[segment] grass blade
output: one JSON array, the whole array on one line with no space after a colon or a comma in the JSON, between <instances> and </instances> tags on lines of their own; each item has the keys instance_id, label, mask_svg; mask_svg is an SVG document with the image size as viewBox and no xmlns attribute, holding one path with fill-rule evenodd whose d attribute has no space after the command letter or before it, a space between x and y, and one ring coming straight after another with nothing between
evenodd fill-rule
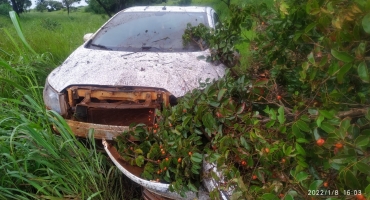
<instances>
[{"instance_id":1,"label":"grass blade","mask_svg":"<svg viewBox=\"0 0 370 200\"><path fill-rule=\"evenodd\" d=\"M23 34L22 29L20 24L19 19L16 13L17 12L11 11L10 10L9 14L12 22L16 30L18 35L22 42L27 48L30 51L34 54L37 54L28 43L26 40L26 39Z\"/></svg>"}]
</instances>

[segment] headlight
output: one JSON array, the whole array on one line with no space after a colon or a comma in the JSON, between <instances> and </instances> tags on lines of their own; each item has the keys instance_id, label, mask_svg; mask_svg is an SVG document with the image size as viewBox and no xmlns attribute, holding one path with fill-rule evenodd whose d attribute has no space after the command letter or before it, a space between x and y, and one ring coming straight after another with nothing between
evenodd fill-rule
<instances>
[{"instance_id":1,"label":"headlight","mask_svg":"<svg viewBox=\"0 0 370 200\"><path fill-rule=\"evenodd\" d=\"M59 93L52 88L49 84L47 80L43 91L43 99L45 104L47 108L53 110L57 112L61 115L66 115L67 113L67 106L65 101L64 94L60 93Z\"/></svg>"}]
</instances>

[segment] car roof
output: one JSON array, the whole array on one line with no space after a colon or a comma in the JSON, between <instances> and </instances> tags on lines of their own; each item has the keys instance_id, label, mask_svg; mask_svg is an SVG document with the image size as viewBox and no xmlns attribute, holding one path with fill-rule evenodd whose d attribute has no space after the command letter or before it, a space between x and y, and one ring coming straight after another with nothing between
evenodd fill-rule
<instances>
[{"instance_id":1,"label":"car roof","mask_svg":"<svg viewBox=\"0 0 370 200\"><path fill-rule=\"evenodd\" d=\"M135 7L131 7L124 10L124 12L166 12L206 12L211 10L211 7L193 6L137 6Z\"/></svg>"}]
</instances>

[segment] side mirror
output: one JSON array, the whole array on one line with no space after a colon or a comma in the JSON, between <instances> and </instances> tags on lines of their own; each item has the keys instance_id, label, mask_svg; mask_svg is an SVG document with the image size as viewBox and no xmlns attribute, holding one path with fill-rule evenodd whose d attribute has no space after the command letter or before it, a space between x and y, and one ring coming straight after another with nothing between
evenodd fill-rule
<instances>
[{"instance_id":1,"label":"side mirror","mask_svg":"<svg viewBox=\"0 0 370 200\"><path fill-rule=\"evenodd\" d=\"M86 34L85 34L83 38L84 42L88 41L93 35L93 33L88 33Z\"/></svg>"}]
</instances>

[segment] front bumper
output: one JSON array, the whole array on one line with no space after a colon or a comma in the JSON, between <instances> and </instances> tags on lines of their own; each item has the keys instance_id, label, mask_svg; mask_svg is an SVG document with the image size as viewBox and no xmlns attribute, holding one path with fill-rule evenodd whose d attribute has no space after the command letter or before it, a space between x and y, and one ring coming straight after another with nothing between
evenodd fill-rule
<instances>
[{"instance_id":1,"label":"front bumper","mask_svg":"<svg viewBox=\"0 0 370 200\"><path fill-rule=\"evenodd\" d=\"M130 125L143 123L150 127L155 123L155 110L159 109L163 106L169 105L170 93L161 89L156 88L134 87L90 86L72 86L63 91L64 99L67 105L65 119L75 136L84 138L88 138L92 129L94 134L94 139L101 139L112 140L116 137L124 132L129 130Z\"/></svg>"}]
</instances>

